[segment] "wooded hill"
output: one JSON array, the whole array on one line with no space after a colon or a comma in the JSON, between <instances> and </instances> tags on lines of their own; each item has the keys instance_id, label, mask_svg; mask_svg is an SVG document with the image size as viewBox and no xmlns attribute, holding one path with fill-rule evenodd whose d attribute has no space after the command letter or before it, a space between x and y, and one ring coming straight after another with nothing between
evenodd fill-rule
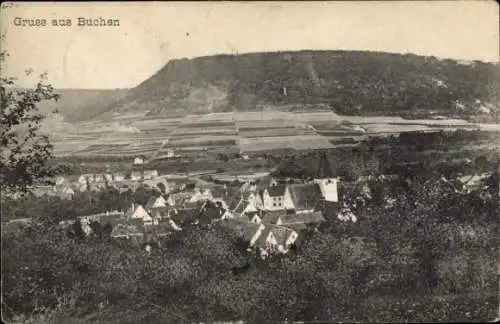
<instances>
[{"instance_id":1,"label":"wooded hill","mask_svg":"<svg viewBox=\"0 0 500 324\"><path fill-rule=\"evenodd\" d=\"M187 113L261 109L264 105L268 109L309 110L321 105L342 114L367 115L387 115L417 112L436 111L442 114L496 114L500 106L500 65L477 61L465 62L406 54L352 51L298 51L294 52L275 52L234 55L218 55L187 59L171 60L157 73L133 89L107 93L102 97L91 97L80 110L85 109L86 113L75 112L73 118L91 118L104 113L150 111L154 113Z\"/></svg>"}]
</instances>

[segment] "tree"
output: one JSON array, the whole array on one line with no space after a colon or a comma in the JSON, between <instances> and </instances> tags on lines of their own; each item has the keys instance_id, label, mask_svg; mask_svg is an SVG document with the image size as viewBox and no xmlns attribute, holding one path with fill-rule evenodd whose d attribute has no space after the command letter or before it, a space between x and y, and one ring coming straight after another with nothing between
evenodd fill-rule
<instances>
[{"instance_id":1,"label":"tree","mask_svg":"<svg viewBox=\"0 0 500 324\"><path fill-rule=\"evenodd\" d=\"M39 104L45 101L58 100L59 95L54 93L53 87L46 82L46 75L42 74L39 81L33 89L22 89L16 86L14 77L0 77L0 149L2 153L0 157L0 179L2 195L24 194L28 192L30 187L36 184L54 184L49 179L60 171L60 167L51 167L46 164L53 156L52 151L53 147L46 135L40 134L41 124L45 117L38 109ZM3 64L7 54L0 52L0 64ZM31 74L33 70L27 70L26 74Z\"/></svg>"}]
</instances>

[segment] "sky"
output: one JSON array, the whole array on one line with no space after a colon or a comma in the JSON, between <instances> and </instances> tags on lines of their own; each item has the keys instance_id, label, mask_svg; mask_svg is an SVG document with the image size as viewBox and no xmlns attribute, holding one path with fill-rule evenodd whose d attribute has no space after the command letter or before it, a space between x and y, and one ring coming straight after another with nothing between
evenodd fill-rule
<instances>
[{"instance_id":1,"label":"sky","mask_svg":"<svg viewBox=\"0 0 500 324\"><path fill-rule=\"evenodd\" d=\"M57 88L85 88L90 89L134 87L162 68L169 60L225 53L310 49L333 50L364 50L425 55L463 60L499 61L499 8L495 1L463 1L341 2L326 2L136 2L42 3L38 2L28 3L2 4L0 28L5 38L1 45L10 54L1 70L2 76L17 76L19 85L28 86L36 81L35 76L47 72L49 81ZM121 25L106 27L76 26L78 17L119 19ZM46 19L47 26L25 27L15 25L15 17L23 19ZM54 19L72 19L72 27L52 26L50 21ZM30 67L36 72L28 77L24 71Z\"/></svg>"}]
</instances>

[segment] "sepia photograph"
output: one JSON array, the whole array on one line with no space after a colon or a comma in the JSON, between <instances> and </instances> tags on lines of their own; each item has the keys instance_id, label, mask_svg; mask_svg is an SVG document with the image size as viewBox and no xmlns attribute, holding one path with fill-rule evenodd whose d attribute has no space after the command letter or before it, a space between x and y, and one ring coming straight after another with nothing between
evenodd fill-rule
<instances>
[{"instance_id":1,"label":"sepia photograph","mask_svg":"<svg viewBox=\"0 0 500 324\"><path fill-rule=\"evenodd\" d=\"M492 322L500 321L500 267L498 246L500 206L500 9L496 1L263 1L21 2L2 2L0 12L0 203L1 225L1 316L4 323L25 324L246 323L377 323Z\"/></svg>"}]
</instances>

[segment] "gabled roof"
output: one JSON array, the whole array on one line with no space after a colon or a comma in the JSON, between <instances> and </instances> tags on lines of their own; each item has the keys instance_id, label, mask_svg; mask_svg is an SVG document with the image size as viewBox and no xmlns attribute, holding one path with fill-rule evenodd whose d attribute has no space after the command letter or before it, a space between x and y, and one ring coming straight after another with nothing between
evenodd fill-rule
<instances>
[{"instance_id":1,"label":"gabled roof","mask_svg":"<svg viewBox=\"0 0 500 324\"><path fill-rule=\"evenodd\" d=\"M250 203L248 201L244 200L243 199L233 211L234 213L239 214L243 213L244 210L248 207Z\"/></svg>"},{"instance_id":2,"label":"gabled roof","mask_svg":"<svg viewBox=\"0 0 500 324\"><path fill-rule=\"evenodd\" d=\"M154 205L160 197L151 196L148 200L145 206L146 209L152 209Z\"/></svg>"},{"instance_id":3,"label":"gabled roof","mask_svg":"<svg viewBox=\"0 0 500 324\"><path fill-rule=\"evenodd\" d=\"M260 217L262 216L260 212L259 211L255 211L253 212L246 212L241 216L243 216L250 220L251 219L256 215Z\"/></svg>"},{"instance_id":4,"label":"gabled roof","mask_svg":"<svg viewBox=\"0 0 500 324\"><path fill-rule=\"evenodd\" d=\"M286 191L286 185L284 184L276 184L278 185L268 187L267 190L269 195L272 197L284 196Z\"/></svg>"},{"instance_id":5,"label":"gabled roof","mask_svg":"<svg viewBox=\"0 0 500 324\"><path fill-rule=\"evenodd\" d=\"M287 215L285 211L281 210L277 210L279 211L268 211L264 213L262 218L262 222L266 224L275 224L279 218L285 217Z\"/></svg>"},{"instance_id":6,"label":"gabled roof","mask_svg":"<svg viewBox=\"0 0 500 324\"><path fill-rule=\"evenodd\" d=\"M231 210L235 210L238 206L239 205L243 203L241 196L233 197L229 203L228 209Z\"/></svg>"},{"instance_id":7,"label":"gabled roof","mask_svg":"<svg viewBox=\"0 0 500 324\"><path fill-rule=\"evenodd\" d=\"M320 179L335 178L338 176L334 170L331 166L328 158L326 154L324 152L320 154L319 159L319 164L314 174L314 178L316 179Z\"/></svg>"},{"instance_id":8,"label":"gabled roof","mask_svg":"<svg viewBox=\"0 0 500 324\"><path fill-rule=\"evenodd\" d=\"M315 183L309 183L307 184L295 184L289 185L290 191L294 204L295 209L297 210L314 209L322 199L322 194L321 189L319 185Z\"/></svg>"},{"instance_id":9,"label":"gabled roof","mask_svg":"<svg viewBox=\"0 0 500 324\"><path fill-rule=\"evenodd\" d=\"M290 224L308 224L317 223L325 221L325 219L322 213L323 212L318 211L317 212L305 213L297 214L293 214L280 217L282 226L287 226Z\"/></svg>"},{"instance_id":10,"label":"gabled roof","mask_svg":"<svg viewBox=\"0 0 500 324\"><path fill-rule=\"evenodd\" d=\"M124 214L125 218L129 218L133 216L133 215L138 209L142 209L143 210L147 213L147 211L142 207L143 206L138 204L136 205L135 205L134 209L130 209Z\"/></svg>"},{"instance_id":11,"label":"gabled roof","mask_svg":"<svg viewBox=\"0 0 500 324\"><path fill-rule=\"evenodd\" d=\"M277 226L267 225L271 230L279 246L280 245L285 245L286 241L290 236L295 231L289 228L281 226Z\"/></svg>"},{"instance_id":12,"label":"gabled roof","mask_svg":"<svg viewBox=\"0 0 500 324\"><path fill-rule=\"evenodd\" d=\"M237 235L247 241L251 241L251 240L255 235L261 226L260 224L256 224L248 221L248 218L244 217L238 217L236 218L231 218L223 221L226 226L231 229L235 231Z\"/></svg>"}]
</instances>

